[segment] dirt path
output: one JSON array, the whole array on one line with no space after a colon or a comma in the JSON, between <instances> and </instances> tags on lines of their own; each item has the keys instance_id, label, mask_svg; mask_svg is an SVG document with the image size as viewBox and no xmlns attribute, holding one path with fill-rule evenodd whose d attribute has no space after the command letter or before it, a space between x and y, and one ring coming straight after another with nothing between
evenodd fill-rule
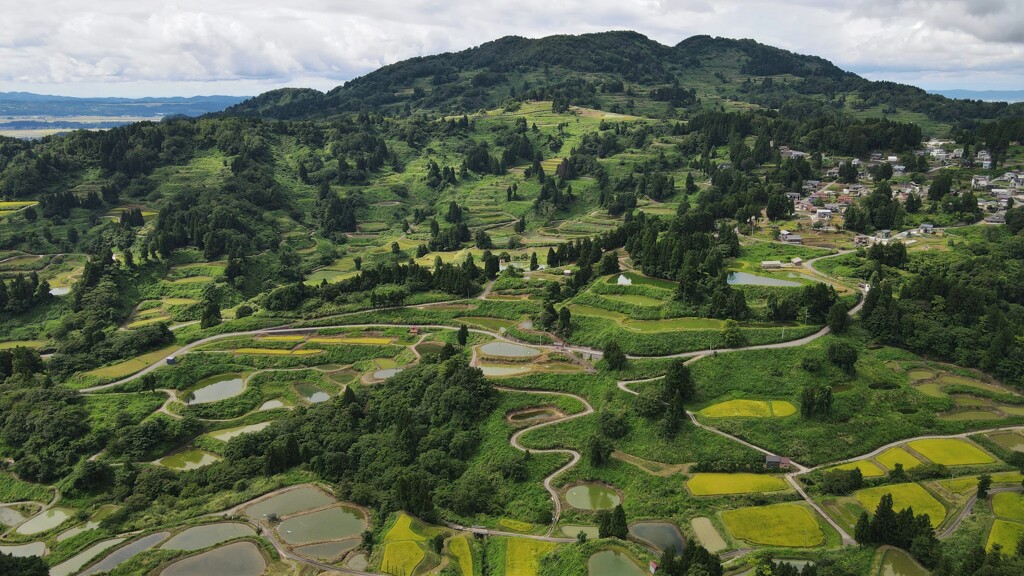
<instances>
[{"instance_id":1,"label":"dirt path","mask_svg":"<svg viewBox=\"0 0 1024 576\"><path fill-rule=\"evenodd\" d=\"M510 440L510 444L517 449L526 452L541 454L564 454L570 456L570 461L546 477L543 482L545 488L551 496L554 504L554 511L547 535L550 536L558 522L561 515L562 507L559 494L552 484L555 478L575 466L581 458L580 453L572 449L562 448L531 450L521 444L520 440L523 435L534 430L580 418L595 413L592 405L583 397L571 393L499 387L495 388L500 391L551 396L559 396L571 398L580 402L584 407L583 411L523 428L514 433Z\"/></svg>"}]
</instances>

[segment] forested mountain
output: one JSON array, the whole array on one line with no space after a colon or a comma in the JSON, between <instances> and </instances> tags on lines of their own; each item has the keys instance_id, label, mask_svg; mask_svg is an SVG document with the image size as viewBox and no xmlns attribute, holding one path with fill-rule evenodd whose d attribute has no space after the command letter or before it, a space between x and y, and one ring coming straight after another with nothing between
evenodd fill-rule
<instances>
[{"instance_id":1,"label":"forested mountain","mask_svg":"<svg viewBox=\"0 0 1024 576\"><path fill-rule=\"evenodd\" d=\"M510 36L459 52L414 58L384 67L325 93L307 89L287 89L270 92L227 109L226 114L285 119L322 118L348 112L405 113L419 109L454 114L493 108L507 100L547 99L607 110L676 116L680 107L741 101L767 108L781 108L784 114L802 116L824 110L885 113L914 112L939 122L964 123L1019 114L1024 106L945 98L914 87L890 82L873 82L844 71L822 58L794 53L747 40L693 36L669 48L632 31L530 39Z\"/></svg>"}]
</instances>

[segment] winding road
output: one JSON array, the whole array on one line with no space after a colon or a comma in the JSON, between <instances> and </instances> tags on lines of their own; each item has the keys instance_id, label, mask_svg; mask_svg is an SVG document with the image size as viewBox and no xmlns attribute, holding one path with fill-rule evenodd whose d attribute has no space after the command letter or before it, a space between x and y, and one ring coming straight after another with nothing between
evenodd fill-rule
<instances>
[{"instance_id":1,"label":"winding road","mask_svg":"<svg viewBox=\"0 0 1024 576\"><path fill-rule=\"evenodd\" d=\"M585 407L582 411L526 427L516 431L509 439L510 445L521 451L542 454L558 454L568 456L569 461L544 478L543 485L552 498L554 510L548 530L545 535L530 535L478 527L467 527L452 523L446 523L449 528L479 534L537 539L552 542L572 542L576 539L552 537L563 510L559 491L554 485L554 480L574 467L581 459L580 452L568 448L530 449L522 444L522 437L529 432L593 414L595 409L584 397L574 394L549 390L512 388L496 386L498 391L571 398ZM454 326L421 324L391 324L387 323L349 324L340 323L324 326L294 328L286 326L220 334L201 339L184 346L167 356L179 357L194 351L209 343L228 338L280 334L307 334L325 330L341 328L417 327L433 330L458 330ZM836 530L845 545L852 545L856 542L829 514L808 495L799 481L800 476L820 469L875 456L888 449L915 439L911 438L892 442L864 455L809 468L791 461L792 470L785 478L796 492ZM831 333L827 326L812 334L798 339L770 344L685 352L655 357L687 359L687 365L709 355L744 351L787 348L803 346ZM371 573L335 567L292 554L268 533L267 537L283 557L321 569L363 576ZM776 455L771 451L699 421L693 412L687 410L687 416L694 425L766 455ZM165 358L128 377L106 384L83 389L83 393L102 392L134 380L163 366L167 362ZM600 350L578 346L527 344L534 348L549 351L571 351L597 358L603 356ZM972 511L974 503L972 498L949 527L939 534L941 538L951 534ZM661 376L645 379L617 381L617 387L624 392L638 395L629 385L660 380ZM806 265L810 271L835 283L829 276L816 270L813 266L820 260L846 254L851 251L840 251L836 253L808 260ZM486 335L499 341L521 343L500 333L472 327L471 332ZM994 429L943 436L931 435L918 438L962 438ZM864 305L864 290L857 304L848 311L850 317L858 314ZM398 307L429 309L430 304ZM476 366L478 360L475 347L471 363ZM629 358L652 358L648 356L630 355ZM436 304L452 304L463 300L455 300ZM490 282L485 289L484 298L491 288ZM1011 489L998 488L990 492L1007 491ZM173 392L161 389L173 399ZM729 553L736 555L746 550L740 550Z\"/></svg>"}]
</instances>

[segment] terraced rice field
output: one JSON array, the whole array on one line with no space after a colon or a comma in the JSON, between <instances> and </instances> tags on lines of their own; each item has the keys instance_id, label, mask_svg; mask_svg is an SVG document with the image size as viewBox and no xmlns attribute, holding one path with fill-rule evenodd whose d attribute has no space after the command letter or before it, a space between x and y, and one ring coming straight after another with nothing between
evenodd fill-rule
<instances>
[{"instance_id":1,"label":"terraced rice field","mask_svg":"<svg viewBox=\"0 0 1024 576\"><path fill-rule=\"evenodd\" d=\"M553 550L556 545L548 542L515 538L507 540L505 559L505 576L537 576L541 557Z\"/></svg>"},{"instance_id":2,"label":"terraced rice field","mask_svg":"<svg viewBox=\"0 0 1024 576\"><path fill-rule=\"evenodd\" d=\"M963 476L961 477L937 481L939 485L953 493L962 494L968 492L974 491L977 485L978 476ZM993 484L1020 484L1024 479L1024 475L1016 471L1011 472L999 472L990 474Z\"/></svg>"},{"instance_id":3,"label":"terraced rice field","mask_svg":"<svg viewBox=\"0 0 1024 576\"><path fill-rule=\"evenodd\" d=\"M1016 432L999 432L987 435L989 439L1005 449L1018 452L1024 452L1024 435Z\"/></svg>"},{"instance_id":4,"label":"terraced rice field","mask_svg":"<svg viewBox=\"0 0 1024 576\"><path fill-rule=\"evenodd\" d=\"M499 525L517 532L528 532L533 529L533 524L506 518L503 518L499 521Z\"/></svg>"},{"instance_id":5,"label":"terraced rice field","mask_svg":"<svg viewBox=\"0 0 1024 576\"><path fill-rule=\"evenodd\" d=\"M880 477L885 475L885 472L877 465L875 463L868 460L860 460L831 468L830 470L847 470L860 469L862 476L866 478Z\"/></svg>"},{"instance_id":6,"label":"terraced rice field","mask_svg":"<svg viewBox=\"0 0 1024 576\"><path fill-rule=\"evenodd\" d=\"M386 543L384 555L381 566L383 572L397 576L404 576L413 574L425 557L425 553L417 543L412 541L396 541Z\"/></svg>"},{"instance_id":7,"label":"terraced rice field","mask_svg":"<svg viewBox=\"0 0 1024 576\"><path fill-rule=\"evenodd\" d=\"M999 545L1005 551L1012 551L1016 549L1016 545L1024 535L1024 524L996 519L993 523L986 545L986 550L991 551L995 545Z\"/></svg>"},{"instance_id":8,"label":"terraced rice field","mask_svg":"<svg viewBox=\"0 0 1024 576\"><path fill-rule=\"evenodd\" d=\"M320 349L309 349L307 348L292 350L268 349L264 348L240 348L234 350L234 354L245 355L288 355L301 356L318 354L324 351Z\"/></svg>"},{"instance_id":9,"label":"terraced rice field","mask_svg":"<svg viewBox=\"0 0 1024 576\"><path fill-rule=\"evenodd\" d=\"M778 400L750 400L736 399L714 404L699 411L702 415L712 418L747 417L765 418L770 417L785 417L796 413L796 407L788 401Z\"/></svg>"},{"instance_id":10,"label":"terraced rice field","mask_svg":"<svg viewBox=\"0 0 1024 576\"><path fill-rule=\"evenodd\" d=\"M646 296L631 294L606 294L601 296L602 298L634 305L651 307L655 307L664 305L666 301Z\"/></svg>"},{"instance_id":11,"label":"terraced rice field","mask_svg":"<svg viewBox=\"0 0 1024 576\"><path fill-rule=\"evenodd\" d=\"M813 514L806 508L801 505L789 503L783 503L767 506L743 508L725 511L721 513L722 520L733 537L757 545L788 547L814 547L824 543L825 536Z\"/></svg>"},{"instance_id":12,"label":"terraced rice field","mask_svg":"<svg viewBox=\"0 0 1024 576\"><path fill-rule=\"evenodd\" d=\"M456 562L463 576L471 576L474 574L473 569L473 560L468 538L464 536L453 537L449 544L449 550Z\"/></svg>"},{"instance_id":13,"label":"terraced rice field","mask_svg":"<svg viewBox=\"0 0 1024 576\"><path fill-rule=\"evenodd\" d=\"M875 511L881 498L886 494L892 494L894 511L898 511L908 508L913 508L915 515L928 514L933 527L938 527L944 520L946 516L946 508L942 503L920 485L915 483L905 483L864 489L855 492L854 496L864 509L871 513Z\"/></svg>"},{"instance_id":14,"label":"terraced rice field","mask_svg":"<svg viewBox=\"0 0 1024 576\"><path fill-rule=\"evenodd\" d=\"M628 329L640 332L662 332L686 330L720 330L724 328L724 321L716 319L704 318L691 318L680 318L656 320L640 320L624 319L620 321L621 325Z\"/></svg>"},{"instance_id":15,"label":"terraced rice field","mask_svg":"<svg viewBox=\"0 0 1024 576\"><path fill-rule=\"evenodd\" d=\"M895 469L896 464L901 464L906 471L922 464L921 461L902 448L898 447L893 447L879 454L875 459L889 470Z\"/></svg>"},{"instance_id":16,"label":"terraced rice field","mask_svg":"<svg viewBox=\"0 0 1024 576\"><path fill-rule=\"evenodd\" d=\"M949 466L987 464L995 462L995 459L970 442L960 439L923 439L909 442L908 447L935 463Z\"/></svg>"},{"instance_id":17,"label":"terraced rice field","mask_svg":"<svg viewBox=\"0 0 1024 576\"><path fill-rule=\"evenodd\" d=\"M765 474L741 473L696 473L686 483L687 487L692 494L701 496L708 495L737 494L744 493L767 492L786 490L789 486L783 478Z\"/></svg>"},{"instance_id":18,"label":"terraced rice field","mask_svg":"<svg viewBox=\"0 0 1024 576\"><path fill-rule=\"evenodd\" d=\"M308 343L327 344L342 344L365 345L386 345L392 342L392 338L376 337L312 337L308 339Z\"/></svg>"},{"instance_id":19,"label":"terraced rice field","mask_svg":"<svg viewBox=\"0 0 1024 576\"><path fill-rule=\"evenodd\" d=\"M1016 522L1024 523L1024 495L1012 492L997 493L993 496L992 505L993 513L997 516L1004 519Z\"/></svg>"},{"instance_id":20,"label":"terraced rice field","mask_svg":"<svg viewBox=\"0 0 1024 576\"><path fill-rule=\"evenodd\" d=\"M171 354L180 347L175 345L164 348L142 355L130 360L109 366L96 369L86 373L86 375L104 378L119 378L131 375L163 359Z\"/></svg>"}]
</instances>

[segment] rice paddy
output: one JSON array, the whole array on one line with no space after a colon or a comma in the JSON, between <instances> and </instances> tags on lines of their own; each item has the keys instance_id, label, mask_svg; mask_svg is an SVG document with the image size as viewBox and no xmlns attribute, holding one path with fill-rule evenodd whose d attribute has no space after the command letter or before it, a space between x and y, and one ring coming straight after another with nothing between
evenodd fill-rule
<instances>
[{"instance_id":1,"label":"rice paddy","mask_svg":"<svg viewBox=\"0 0 1024 576\"><path fill-rule=\"evenodd\" d=\"M735 509L722 512L721 517L730 534L737 539L758 545L788 547L814 547L824 543L825 537L816 519L810 511L802 505L790 503L782 503L773 505Z\"/></svg>"},{"instance_id":2,"label":"rice paddy","mask_svg":"<svg viewBox=\"0 0 1024 576\"><path fill-rule=\"evenodd\" d=\"M121 378L138 372L170 355L180 347L175 345L154 351L120 363L100 368L87 372L86 375L104 378Z\"/></svg>"},{"instance_id":3,"label":"rice paddy","mask_svg":"<svg viewBox=\"0 0 1024 576\"><path fill-rule=\"evenodd\" d=\"M1024 523L1024 495L1012 492L995 493L992 502L992 509L994 514L999 517L1011 521Z\"/></svg>"},{"instance_id":4,"label":"rice paddy","mask_svg":"<svg viewBox=\"0 0 1024 576\"><path fill-rule=\"evenodd\" d=\"M988 439L1006 449L1017 452L1024 452L1024 435L1016 432L998 432L987 435Z\"/></svg>"},{"instance_id":5,"label":"rice paddy","mask_svg":"<svg viewBox=\"0 0 1024 576\"><path fill-rule=\"evenodd\" d=\"M463 576L471 576L474 574L473 569L473 559L467 536L458 536L451 539L449 543L449 551L456 562Z\"/></svg>"},{"instance_id":6,"label":"rice paddy","mask_svg":"<svg viewBox=\"0 0 1024 576\"><path fill-rule=\"evenodd\" d=\"M986 550L990 551L998 544L1005 553L1013 553L1016 549L1017 544L1024 536L1024 524L997 519L993 523L986 545Z\"/></svg>"},{"instance_id":7,"label":"rice paddy","mask_svg":"<svg viewBox=\"0 0 1024 576\"><path fill-rule=\"evenodd\" d=\"M760 418L775 417L786 417L796 413L796 408L792 403L782 400L752 400L736 399L715 404L700 410L701 415L711 418L723 418L746 417Z\"/></svg>"},{"instance_id":8,"label":"rice paddy","mask_svg":"<svg viewBox=\"0 0 1024 576\"><path fill-rule=\"evenodd\" d=\"M828 470L848 470L859 469L863 477L868 478L880 477L885 475L885 472L876 464L869 460L859 460L857 461L848 463L831 468Z\"/></svg>"},{"instance_id":9,"label":"rice paddy","mask_svg":"<svg viewBox=\"0 0 1024 576\"><path fill-rule=\"evenodd\" d=\"M651 307L661 306L665 304L666 301L646 296L631 294L624 294L620 295L616 294L606 294L601 296L603 298L615 301L633 305Z\"/></svg>"},{"instance_id":10,"label":"rice paddy","mask_svg":"<svg viewBox=\"0 0 1024 576\"><path fill-rule=\"evenodd\" d=\"M892 495L894 511L899 511L911 507L916 515L928 514L933 527L937 527L942 524L946 516L946 508L942 503L920 485L915 483L898 484L881 486L859 490L853 494L862 507L870 513L874 513L882 496L888 493Z\"/></svg>"},{"instance_id":11,"label":"rice paddy","mask_svg":"<svg viewBox=\"0 0 1024 576\"><path fill-rule=\"evenodd\" d=\"M691 520L691 526L699 541L709 552L716 553L726 549L728 545L719 533L709 518L703 517L696 517Z\"/></svg>"},{"instance_id":12,"label":"rice paddy","mask_svg":"<svg viewBox=\"0 0 1024 576\"><path fill-rule=\"evenodd\" d=\"M393 541L386 544L381 567L383 572L397 576L403 576L413 574L425 557L425 553L417 543L412 541Z\"/></svg>"},{"instance_id":13,"label":"rice paddy","mask_svg":"<svg viewBox=\"0 0 1024 576\"><path fill-rule=\"evenodd\" d=\"M700 496L781 491L787 489L788 485L783 478L765 474L743 473L699 473L694 475L687 481L686 486L692 494Z\"/></svg>"},{"instance_id":14,"label":"rice paddy","mask_svg":"<svg viewBox=\"0 0 1024 576\"><path fill-rule=\"evenodd\" d=\"M270 349L260 348L240 348L234 350L234 354L245 355L286 355L301 356L318 354L324 351L320 349L311 349L305 348L293 350Z\"/></svg>"},{"instance_id":15,"label":"rice paddy","mask_svg":"<svg viewBox=\"0 0 1024 576\"><path fill-rule=\"evenodd\" d=\"M993 463L995 459L970 442L962 439L923 439L909 442L907 446L934 463L951 466L986 464Z\"/></svg>"},{"instance_id":16,"label":"rice paddy","mask_svg":"<svg viewBox=\"0 0 1024 576\"><path fill-rule=\"evenodd\" d=\"M887 450L874 457L878 462L890 470L894 470L897 464L901 464L906 471L922 464L922 462L901 447L895 447Z\"/></svg>"},{"instance_id":17,"label":"rice paddy","mask_svg":"<svg viewBox=\"0 0 1024 576\"><path fill-rule=\"evenodd\" d=\"M505 576L537 576L541 558L555 548L555 544L547 542L517 538L512 538L507 541L505 557Z\"/></svg>"}]
</instances>

